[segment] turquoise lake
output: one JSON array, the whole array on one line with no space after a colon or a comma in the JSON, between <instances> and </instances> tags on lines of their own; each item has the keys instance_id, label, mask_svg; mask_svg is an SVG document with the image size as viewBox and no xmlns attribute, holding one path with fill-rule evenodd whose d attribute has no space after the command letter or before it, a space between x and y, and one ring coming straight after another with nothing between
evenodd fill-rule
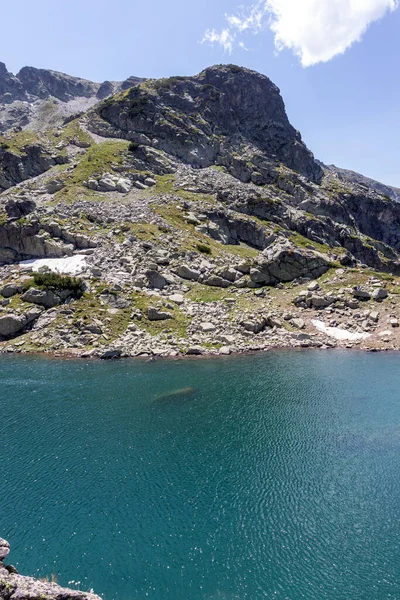
<instances>
[{"instance_id":1,"label":"turquoise lake","mask_svg":"<svg viewBox=\"0 0 400 600\"><path fill-rule=\"evenodd\" d=\"M0 536L10 540L12 550L8 560L24 574L39 577L56 575L60 584L87 590L91 588L107 600L263 600L367 600L400 599L400 354L375 354L339 351L295 351L210 359L148 362L142 361L93 362L8 356L0 358Z\"/></svg>"}]
</instances>

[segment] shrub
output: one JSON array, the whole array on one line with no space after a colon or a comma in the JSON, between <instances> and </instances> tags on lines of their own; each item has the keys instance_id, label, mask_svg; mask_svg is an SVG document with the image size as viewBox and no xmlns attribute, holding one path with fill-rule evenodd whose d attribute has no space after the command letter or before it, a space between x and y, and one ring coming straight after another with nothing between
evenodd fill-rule
<instances>
[{"instance_id":1,"label":"shrub","mask_svg":"<svg viewBox=\"0 0 400 600\"><path fill-rule=\"evenodd\" d=\"M72 290L74 296L80 296L83 291L83 283L80 278L64 275L58 273L48 272L43 273L34 271L32 280L27 281L24 286L24 292L33 285L41 289L46 290L52 288L58 290L66 290L64 289Z\"/></svg>"},{"instance_id":2,"label":"shrub","mask_svg":"<svg viewBox=\"0 0 400 600\"><path fill-rule=\"evenodd\" d=\"M202 253L210 255L212 252L211 247L205 244L199 243L196 246L197 250Z\"/></svg>"}]
</instances>

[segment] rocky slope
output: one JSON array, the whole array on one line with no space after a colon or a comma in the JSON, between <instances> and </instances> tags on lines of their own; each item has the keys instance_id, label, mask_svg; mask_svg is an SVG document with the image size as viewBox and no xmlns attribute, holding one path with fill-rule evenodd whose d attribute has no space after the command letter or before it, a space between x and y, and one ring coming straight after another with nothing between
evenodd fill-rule
<instances>
[{"instance_id":1,"label":"rocky slope","mask_svg":"<svg viewBox=\"0 0 400 600\"><path fill-rule=\"evenodd\" d=\"M21 94L36 95L33 103L46 101L46 94L58 94L58 102L69 103L76 92L95 100L89 110L61 125L43 119L38 130L33 119L20 131L7 131L0 139L0 327L0 351L43 351L90 356L146 356L240 352L280 346L313 347L341 345L380 348L399 347L398 311L400 263L400 204L364 181L341 177L339 173L318 163L289 122L279 90L266 76L230 64L208 68L197 76L131 82L106 89L114 94L102 100L101 86L52 73L0 75L2 97L12 94L18 99L8 102L13 109ZM48 268L79 277L45 277L37 271ZM27 265L20 261L39 260Z\"/></svg>"},{"instance_id":2,"label":"rocky slope","mask_svg":"<svg viewBox=\"0 0 400 600\"><path fill-rule=\"evenodd\" d=\"M23 67L16 76L8 71L5 64L0 61L0 132L24 128L39 130L58 125L72 116L83 112L100 100L121 90L127 89L140 83L143 79L132 76L123 82L109 82L97 83L51 70Z\"/></svg>"},{"instance_id":3,"label":"rocky slope","mask_svg":"<svg viewBox=\"0 0 400 600\"><path fill-rule=\"evenodd\" d=\"M9 543L0 537L0 599L6 600L100 600L100 597L90 592L89 593L63 588L53 582L45 580L38 580L33 578L20 575L13 566L5 566L3 561L7 556L10 550Z\"/></svg>"},{"instance_id":4,"label":"rocky slope","mask_svg":"<svg viewBox=\"0 0 400 600\"><path fill-rule=\"evenodd\" d=\"M340 180L352 184L357 184L367 189L371 189L397 202L400 202L400 188L389 186L350 170L339 168L334 165L325 165L319 161L320 165L334 174Z\"/></svg>"}]
</instances>

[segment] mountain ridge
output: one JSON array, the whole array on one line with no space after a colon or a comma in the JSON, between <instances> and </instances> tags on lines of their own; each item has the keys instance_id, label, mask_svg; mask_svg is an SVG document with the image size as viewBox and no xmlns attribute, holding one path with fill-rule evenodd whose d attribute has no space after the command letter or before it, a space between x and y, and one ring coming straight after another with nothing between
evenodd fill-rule
<instances>
[{"instance_id":1,"label":"mountain ridge","mask_svg":"<svg viewBox=\"0 0 400 600\"><path fill-rule=\"evenodd\" d=\"M117 85L92 84L57 73L27 68L15 83L4 66L0 92L6 88L4 80L21 92L23 79L30 101L15 100L0 107L0 120L6 130L0 138L0 277L3 300L0 315L0 351L49 351L107 358L138 355L223 354L275 347L316 347L338 345L381 348L400 347L398 297L400 269L400 206L376 182L366 185L366 178L352 176L317 161L289 120L278 88L265 75L233 65L215 65L192 77L174 77L157 80L128 80ZM41 273L25 274L27 259L34 271L42 266L61 271L59 278ZM78 281L63 277L78 274Z\"/></svg>"}]
</instances>

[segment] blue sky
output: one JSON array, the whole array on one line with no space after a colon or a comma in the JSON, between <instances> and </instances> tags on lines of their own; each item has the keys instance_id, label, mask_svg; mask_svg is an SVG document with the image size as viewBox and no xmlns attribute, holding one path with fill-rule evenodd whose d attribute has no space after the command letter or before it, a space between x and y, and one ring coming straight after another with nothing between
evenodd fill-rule
<instances>
[{"instance_id":1,"label":"blue sky","mask_svg":"<svg viewBox=\"0 0 400 600\"><path fill-rule=\"evenodd\" d=\"M231 62L257 70L267 75L280 87L290 119L316 157L327 163L351 169L400 188L400 7L396 11L397 0L252 0L242 0L237 4L232 0L199 0L196 4L185 0L149 0L145 3L134 0L20 0L2 5L2 34L0 40L0 59L15 73L24 65L48 68L99 81L124 79L130 75L160 77L178 74L194 74L211 64ZM215 42L202 41L205 37Z\"/></svg>"}]
</instances>

